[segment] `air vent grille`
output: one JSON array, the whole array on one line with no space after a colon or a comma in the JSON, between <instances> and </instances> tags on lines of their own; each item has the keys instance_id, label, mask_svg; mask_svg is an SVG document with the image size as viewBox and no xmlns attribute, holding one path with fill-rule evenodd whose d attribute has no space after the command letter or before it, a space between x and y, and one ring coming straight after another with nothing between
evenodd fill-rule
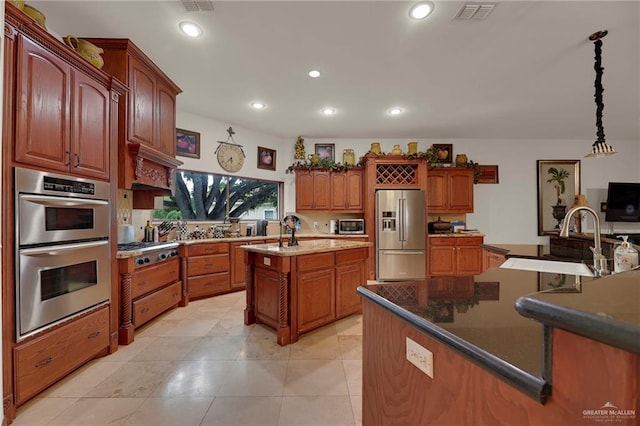
<instances>
[{"instance_id":1,"label":"air vent grille","mask_svg":"<svg viewBox=\"0 0 640 426\"><path fill-rule=\"evenodd\" d=\"M484 3L480 4L464 4L454 18L456 20L481 20L486 19L488 15L492 12L496 5L492 3Z\"/></svg>"},{"instance_id":2,"label":"air vent grille","mask_svg":"<svg viewBox=\"0 0 640 426\"><path fill-rule=\"evenodd\" d=\"M187 12L212 12L214 9L213 2L210 0L179 0Z\"/></svg>"}]
</instances>

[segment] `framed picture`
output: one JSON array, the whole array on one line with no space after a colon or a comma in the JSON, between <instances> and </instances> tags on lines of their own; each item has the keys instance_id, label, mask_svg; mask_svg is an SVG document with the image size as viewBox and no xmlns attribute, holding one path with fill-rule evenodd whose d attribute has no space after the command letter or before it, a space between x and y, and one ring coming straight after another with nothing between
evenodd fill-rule
<instances>
[{"instance_id":1,"label":"framed picture","mask_svg":"<svg viewBox=\"0 0 640 426\"><path fill-rule=\"evenodd\" d=\"M538 202L538 235L546 235L559 233L562 220L573 204L575 196L580 193L580 160L537 160Z\"/></svg>"},{"instance_id":2,"label":"framed picture","mask_svg":"<svg viewBox=\"0 0 640 426\"><path fill-rule=\"evenodd\" d=\"M437 156L437 163L452 163L453 155L452 144L433 144L432 146L435 148Z\"/></svg>"},{"instance_id":3,"label":"framed picture","mask_svg":"<svg viewBox=\"0 0 640 426\"><path fill-rule=\"evenodd\" d=\"M319 155L320 160L325 159L329 159L335 162L335 144L315 144L315 154Z\"/></svg>"},{"instance_id":4,"label":"framed picture","mask_svg":"<svg viewBox=\"0 0 640 426\"><path fill-rule=\"evenodd\" d=\"M275 171L276 169L276 150L258 146L258 150L257 161L257 166L259 169L263 169Z\"/></svg>"},{"instance_id":5,"label":"framed picture","mask_svg":"<svg viewBox=\"0 0 640 426\"><path fill-rule=\"evenodd\" d=\"M176 129L176 155L187 157L195 158L200 159L200 133L195 132L182 129Z\"/></svg>"},{"instance_id":6,"label":"framed picture","mask_svg":"<svg viewBox=\"0 0 640 426\"><path fill-rule=\"evenodd\" d=\"M539 281L538 286L538 291L542 291L551 290L555 293L581 293L581 286L575 282L575 276L571 275L555 273L539 272L538 277Z\"/></svg>"},{"instance_id":7,"label":"framed picture","mask_svg":"<svg viewBox=\"0 0 640 426\"><path fill-rule=\"evenodd\" d=\"M478 165L479 173L477 183L482 184L499 184L498 171L498 165Z\"/></svg>"}]
</instances>

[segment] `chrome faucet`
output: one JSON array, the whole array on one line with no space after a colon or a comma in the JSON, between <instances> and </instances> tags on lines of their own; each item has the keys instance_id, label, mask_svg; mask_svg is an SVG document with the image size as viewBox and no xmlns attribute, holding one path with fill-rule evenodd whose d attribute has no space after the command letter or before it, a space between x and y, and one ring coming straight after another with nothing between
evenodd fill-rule
<instances>
[{"instance_id":1,"label":"chrome faucet","mask_svg":"<svg viewBox=\"0 0 640 426\"><path fill-rule=\"evenodd\" d=\"M594 247L589 247L593 253L593 260L595 273L598 277L611 274L607 266L607 258L602 254L601 237L601 230L599 217L595 210L587 206L577 206L570 209L565 216L560 233L560 237L569 237L569 228L573 215L577 212L582 210L591 214L594 221Z\"/></svg>"}]
</instances>

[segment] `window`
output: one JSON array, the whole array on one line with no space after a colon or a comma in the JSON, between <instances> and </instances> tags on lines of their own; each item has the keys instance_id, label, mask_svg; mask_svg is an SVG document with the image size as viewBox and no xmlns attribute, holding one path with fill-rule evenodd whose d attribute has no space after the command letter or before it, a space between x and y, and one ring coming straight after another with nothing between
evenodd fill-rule
<instances>
[{"instance_id":1,"label":"window","mask_svg":"<svg viewBox=\"0 0 640 426\"><path fill-rule=\"evenodd\" d=\"M252 179L235 176L229 176L182 170L178 170L176 174L176 190L174 196L166 196L163 200L163 209L154 211L154 218L173 220L177 219L209 221L220 220L233 217L248 220L267 218L277 219L279 215L282 189L282 183L278 182Z\"/></svg>"}]
</instances>

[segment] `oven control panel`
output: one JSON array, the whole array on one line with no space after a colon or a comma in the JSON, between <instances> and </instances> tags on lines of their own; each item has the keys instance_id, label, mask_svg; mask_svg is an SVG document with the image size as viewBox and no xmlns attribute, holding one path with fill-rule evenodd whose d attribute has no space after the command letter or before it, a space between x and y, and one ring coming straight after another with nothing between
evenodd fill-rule
<instances>
[{"instance_id":1,"label":"oven control panel","mask_svg":"<svg viewBox=\"0 0 640 426\"><path fill-rule=\"evenodd\" d=\"M178 256L178 250L174 249L167 249L169 250L148 251L143 254L135 259L135 267L142 267L147 266L161 262L166 261Z\"/></svg>"}]
</instances>

